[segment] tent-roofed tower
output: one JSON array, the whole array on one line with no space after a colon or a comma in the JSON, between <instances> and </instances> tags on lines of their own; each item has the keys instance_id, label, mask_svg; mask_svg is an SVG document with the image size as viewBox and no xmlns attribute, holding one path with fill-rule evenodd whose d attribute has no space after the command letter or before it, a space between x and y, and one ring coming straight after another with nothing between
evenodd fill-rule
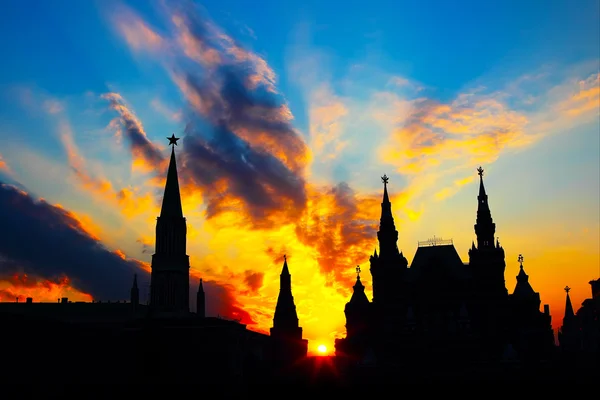
<instances>
[{"instance_id":1,"label":"tent-roofed tower","mask_svg":"<svg viewBox=\"0 0 600 400\"><path fill-rule=\"evenodd\" d=\"M172 148L160 216L157 219L155 253L152 257L151 274L151 296L150 305L152 314L175 313L189 313L189 257L186 253L186 236L187 232L186 221L183 215L174 147L179 139L172 135L168 140Z\"/></svg>"},{"instance_id":2,"label":"tent-roofed tower","mask_svg":"<svg viewBox=\"0 0 600 400\"><path fill-rule=\"evenodd\" d=\"M292 363L306 356L308 341L302 338L302 329L299 325L299 321L291 288L291 276L287 262L287 258L284 254L284 262L280 278L280 288L273 320L273 326L270 330L272 345L273 359L276 364L287 364Z\"/></svg>"}]
</instances>

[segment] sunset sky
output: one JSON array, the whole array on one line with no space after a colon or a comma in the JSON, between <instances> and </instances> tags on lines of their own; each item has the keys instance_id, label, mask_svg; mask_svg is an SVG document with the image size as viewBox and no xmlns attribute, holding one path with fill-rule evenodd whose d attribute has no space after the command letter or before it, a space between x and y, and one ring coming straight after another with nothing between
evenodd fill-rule
<instances>
[{"instance_id":1,"label":"sunset sky","mask_svg":"<svg viewBox=\"0 0 600 400\"><path fill-rule=\"evenodd\" d=\"M588 280L600 278L600 12L598 0L560 1L300 1L203 1L202 7L186 1L58 1L4 0L0 18L0 302L31 296L35 301L127 299L134 272L139 274L143 302L148 295L150 262L169 153L167 135L182 137L176 148L193 277L190 292L194 297L200 276L206 282L208 315L241 319L252 330L267 331L272 322L284 253L288 260L297 312L312 353L323 343L332 351L334 338L345 336L344 304L349 300L357 264L371 298L368 256L375 250L384 172L388 177L400 248L411 262L418 242L434 236L452 240L465 263L474 233L478 190L477 167L481 165L498 238L506 252L506 286L513 293L521 253L533 287L550 307L555 329L563 322L566 284L576 309L591 293Z\"/></svg>"}]
</instances>

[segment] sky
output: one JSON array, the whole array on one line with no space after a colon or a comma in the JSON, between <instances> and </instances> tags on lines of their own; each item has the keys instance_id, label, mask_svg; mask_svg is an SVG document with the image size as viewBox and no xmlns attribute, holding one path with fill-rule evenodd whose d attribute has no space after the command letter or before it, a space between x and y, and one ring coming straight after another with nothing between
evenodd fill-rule
<instances>
[{"instance_id":1,"label":"sky","mask_svg":"<svg viewBox=\"0 0 600 400\"><path fill-rule=\"evenodd\" d=\"M296 307L311 353L322 343L333 351L334 338L345 337L344 304L349 300L358 264L370 298L372 292L368 258L375 248L382 191L381 175L387 174L400 249L411 262L419 242L434 237L451 239L464 262L474 234L478 190L477 167L481 165L498 238L506 252L506 286L513 292L521 254L532 285L550 309L555 330L563 321L566 285L576 309L590 294L589 280L600 278L600 26L598 1L420 1L212 1L58 1L6 0L0 22L0 301L33 296L34 301L127 299L134 272L139 274L142 302L148 296L150 263L169 153L167 135L182 137L176 148L191 267L191 299L202 277L207 294L207 314L241 320L250 329L266 332L272 324L283 257L287 255Z\"/></svg>"}]
</instances>

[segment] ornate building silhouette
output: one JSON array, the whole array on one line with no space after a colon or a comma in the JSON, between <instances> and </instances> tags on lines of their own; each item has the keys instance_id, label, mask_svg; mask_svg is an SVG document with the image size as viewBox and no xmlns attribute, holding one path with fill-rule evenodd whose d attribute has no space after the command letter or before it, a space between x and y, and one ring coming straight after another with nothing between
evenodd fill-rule
<instances>
[{"instance_id":1,"label":"ornate building silhouette","mask_svg":"<svg viewBox=\"0 0 600 400\"><path fill-rule=\"evenodd\" d=\"M389 177L383 176L384 191L381 206L380 228L377 234L379 247L370 258L370 269L373 281L373 299L371 303L365 295L359 268L353 294L345 308L347 337L336 341L336 353L347 356L359 362L375 361L381 365L396 365L402 363L457 362L500 360L508 350L516 351L519 358L538 357L549 357L554 345L548 305L541 313L539 295L531 288L519 257L520 269L514 294L509 295L505 285L505 257L504 250L495 236L495 224L492 218L483 181L483 168L478 169L480 181L475 229L478 244L472 243L468 265L462 262L451 240L435 239L419 243L411 265L397 246L398 232L395 227L387 186Z\"/></svg>"}]
</instances>

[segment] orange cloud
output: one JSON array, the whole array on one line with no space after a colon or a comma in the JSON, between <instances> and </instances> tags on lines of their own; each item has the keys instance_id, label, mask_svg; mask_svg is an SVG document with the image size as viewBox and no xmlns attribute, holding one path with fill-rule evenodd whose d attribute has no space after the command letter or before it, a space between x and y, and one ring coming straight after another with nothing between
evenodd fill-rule
<instances>
[{"instance_id":1,"label":"orange cloud","mask_svg":"<svg viewBox=\"0 0 600 400\"><path fill-rule=\"evenodd\" d=\"M3 158L1 154L0 155L0 171L3 171L7 173L11 173L11 169L9 167L7 163Z\"/></svg>"},{"instance_id":2,"label":"orange cloud","mask_svg":"<svg viewBox=\"0 0 600 400\"><path fill-rule=\"evenodd\" d=\"M25 301L28 297L32 298L34 302L55 302L61 298L66 297L73 301L84 301L88 302L93 300L92 296L76 289L71 286L69 278L65 276L55 280L32 277L25 274L15 275L9 278L0 279L0 301L3 302Z\"/></svg>"},{"instance_id":3,"label":"orange cloud","mask_svg":"<svg viewBox=\"0 0 600 400\"><path fill-rule=\"evenodd\" d=\"M559 112L570 117L577 117L587 113L594 112L595 115L600 114L600 74L596 73L591 75L587 79L579 81L571 93L570 97L560 102L556 107Z\"/></svg>"},{"instance_id":4,"label":"orange cloud","mask_svg":"<svg viewBox=\"0 0 600 400\"><path fill-rule=\"evenodd\" d=\"M328 284L332 284L334 280L345 284L346 288L351 287L352 281L349 277L349 273L358 264L364 263L372 252L375 244L376 232L378 228L378 206L381 199L374 197L359 197L345 182L323 191L312 189L307 207L296 227L296 234L299 241L316 250L317 261L322 274L326 277Z\"/></svg>"},{"instance_id":5,"label":"orange cloud","mask_svg":"<svg viewBox=\"0 0 600 400\"><path fill-rule=\"evenodd\" d=\"M72 130L69 124L64 119L59 123L60 139L67 154L67 159L70 166L84 189L99 197L105 201L118 205L126 217L131 218L146 213L157 214L158 207L150 193L140 193L140 189L128 187L119 190L115 189L109 180L102 178L97 178L89 174L86 167L84 158L81 155L78 148L75 143Z\"/></svg>"}]
</instances>

